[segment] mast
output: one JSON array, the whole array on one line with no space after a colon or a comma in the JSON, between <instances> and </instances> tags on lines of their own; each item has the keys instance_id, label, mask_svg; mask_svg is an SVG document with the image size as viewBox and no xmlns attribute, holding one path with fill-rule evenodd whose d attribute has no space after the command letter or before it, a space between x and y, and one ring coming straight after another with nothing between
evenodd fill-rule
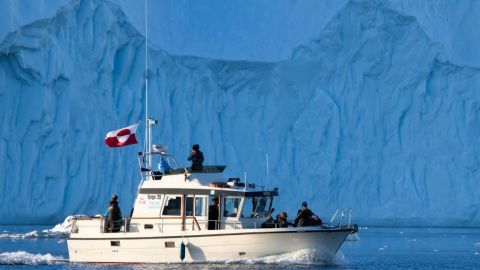
<instances>
[{"instance_id":1,"label":"mast","mask_svg":"<svg viewBox=\"0 0 480 270\"><path fill-rule=\"evenodd\" d=\"M151 127L148 114L148 0L145 0L145 134L144 149L144 153L147 154L147 167L151 168L151 155L148 154L151 150Z\"/></svg>"}]
</instances>

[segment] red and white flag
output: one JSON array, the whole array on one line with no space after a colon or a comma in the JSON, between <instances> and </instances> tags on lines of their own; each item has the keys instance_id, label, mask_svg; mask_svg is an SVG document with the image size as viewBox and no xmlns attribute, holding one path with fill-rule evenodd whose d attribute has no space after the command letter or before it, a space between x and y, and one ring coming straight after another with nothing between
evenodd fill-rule
<instances>
[{"instance_id":1,"label":"red and white flag","mask_svg":"<svg viewBox=\"0 0 480 270\"><path fill-rule=\"evenodd\" d=\"M107 146L112 147L120 147L138 143L135 134L139 123L123 128L117 130L111 131L107 133L104 141Z\"/></svg>"}]
</instances>

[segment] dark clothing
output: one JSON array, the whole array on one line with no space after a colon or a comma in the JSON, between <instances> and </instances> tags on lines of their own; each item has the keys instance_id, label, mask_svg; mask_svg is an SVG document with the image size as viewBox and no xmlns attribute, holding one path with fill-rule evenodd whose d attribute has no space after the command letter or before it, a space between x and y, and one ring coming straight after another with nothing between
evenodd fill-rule
<instances>
[{"instance_id":1,"label":"dark clothing","mask_svg":"<svg viewBox=\"0 0 480 270\"><path fill-rule=\"evenodd\" d=\"M295 220L295 225L300 226L310 226L314 224L311 224L311 218L314 214L313 213L310 209L306 208L307 209L302 209L298 210L296 219Z\"/></svg>"},{"instance_id":2,"label":"dark clothing","mask_svg":"<svg viewBox=\"0 0 480 270\"><path fill-rule=\"evenodd\" d=\"M122 224L122 214L117 201L111 201L107 210L106 225L106 231L111 232L119 232Z\"/></svg>"},{"instance_id":3,"label":"dark clothing","mask_svg":"<svg viewBox=\"0 0 480 270\"><path fill-rule=\"evenodd\" d=\"M219 228L218 223L219 213L219 209L218 205L212 204L209 206L208 219L208 230L215 230Z\"/></svg>"},{"instance_id":4,"label":"dark clothing","mask_svg":"<svg viewBox=\"0 0 480 270\"><path fill-rule=\"evenodd\" d=\"M203 166L204 158L203 153L199 150L195 150L197 151L189 155L188 160L188 161L192 161L191 170L194 171L201 171L203 170Z\"/></svg>"},{"instance_id":5,"label":"dark clothing","mask_svg":"<svg viewBox=\"0 0 480 270\"><path fill-rule=\"evenodd\" d=\"M276 217L276 222L275 220L276 226L276 227L280 228L284 228L288 227L288 222L285 216L283 218L279 213Z\"/></svg>"}]
</instances>

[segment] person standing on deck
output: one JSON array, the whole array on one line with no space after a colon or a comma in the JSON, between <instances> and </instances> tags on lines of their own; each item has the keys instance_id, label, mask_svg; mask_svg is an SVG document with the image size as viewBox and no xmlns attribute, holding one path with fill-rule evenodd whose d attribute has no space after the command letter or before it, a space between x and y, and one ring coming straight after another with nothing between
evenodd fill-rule
<instances>
[{"instance_id":1,"label":"person standing on deck","mask_svg":"<svg viewBox=\"0 0 480 270\"><path fill-rule=\"evenodd\" d=\"M198 144L194 144L192 147L192 149L191 153L188 158L189 159L187 160L192 162L191 169L193 171L201 171L203 170L203 166L204 158L203 154L200 150L200 148Z\"/></svg>"},{"instance_id":2,"label":"person standing on deck","mask_svg":"<svg viewBox=\"0 0 480 270\"><path fill-rule=\"evenodd\" d=\"M106 232L119 232L122 224L122 216L121 211L118 205L118 195L114 194L111 201L110 202L105 214L106 218Z\"/></svg>"},{"instance_id":3,"label":"person standing on deck","mask_svg":"<svg viewBox=\"0 0 480 270\"><path fill-rule=\"evenodd\" d=\"M219 208L218 204L219 202L219 198L217 197L213 199L211 205L209 206L208 219L208 230L216 230L220 227L218 225L219 212Z\"/></svg>"}]
</instances>

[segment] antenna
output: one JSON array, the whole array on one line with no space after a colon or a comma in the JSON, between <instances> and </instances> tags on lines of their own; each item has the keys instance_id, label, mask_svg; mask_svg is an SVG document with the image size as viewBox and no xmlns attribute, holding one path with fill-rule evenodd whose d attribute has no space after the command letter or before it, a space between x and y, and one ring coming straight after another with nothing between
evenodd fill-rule
<instances>
[{"instance_id":1,"label":"antenna","mask_svg":"<svg viewBox=\"0 0 480 270\"><path fill-rule=\"evenodd\" d=\"M266 166L267 178L267 182L270 183L269 178L269 156L267 152L266 154Z\"/></svg>"},{"instance_id":2,"label":"antenna","mask_svg":"<svg viewBox=\"0 0 480 270\"><path fill-rule=\"evenodd\" d=\"M246 190L248 185L247 178L247 174L248 173L244 172L244 177L245 185L244 190Z\"/></svg>"}]
</instances>

